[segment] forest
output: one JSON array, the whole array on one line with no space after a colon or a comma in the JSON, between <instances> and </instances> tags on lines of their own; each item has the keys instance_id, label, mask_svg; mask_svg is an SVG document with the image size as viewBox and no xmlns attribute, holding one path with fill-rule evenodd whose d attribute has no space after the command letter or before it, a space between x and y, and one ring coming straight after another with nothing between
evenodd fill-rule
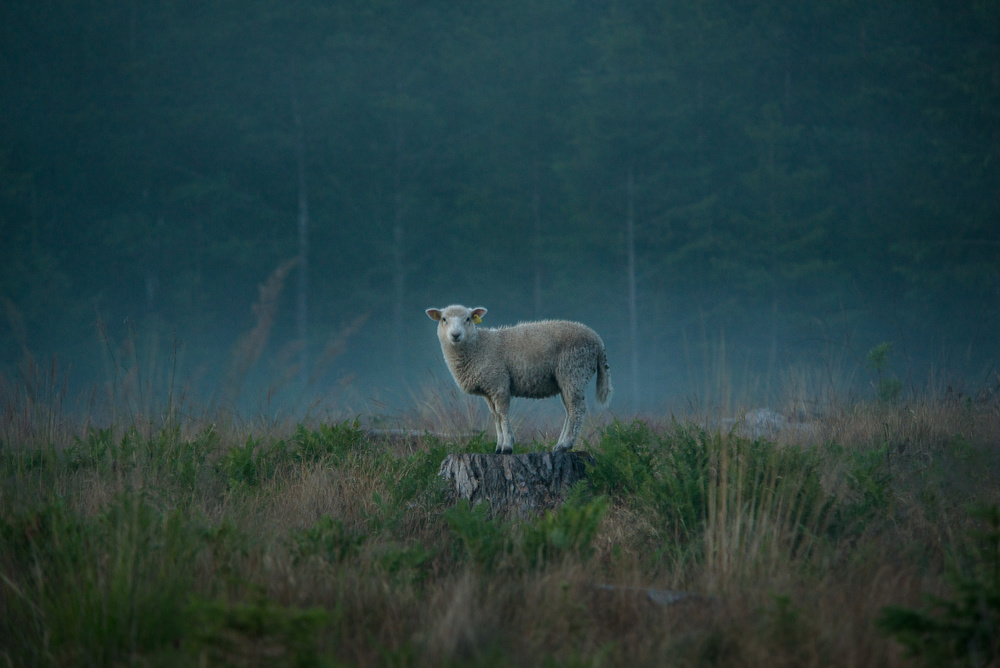
<instances>
[{"instance_id":1,"label":"forest","mask_svg":"<svg viewBox=\"0 0 1000 668\"><path fill-rule=\"evenodd\" d=\"M487 326L551 317L584 321L603 335L623 412L746 402L769 406L792 390L817 402L825 392L871 399L886 373L908 394L995 385L1000 295L1000 10L995 2L823 2L516 0L499 4L377 1L324 1L50 0L4 3L0 11L0 295L0 370L12 378L29 362L58 366L76 392L112 383L115 375L144 365L149 392L164 395L172 377L194 398L246 407L266 395L293 407L319 401L347 414L412 403L413 397L449 381L424 308L463 303L488 307ZM866 356L885 343L883 364L875 369Z\"/></svg>"},{"instance_id":2,"label":"forest","mask_svg":"<svg viewBox=\"0 0 1000 668\"><path fill-rule=\"evenodd\" d=\"M497 3L378 0L4 0L0 5L0 666L833 666L1000 666L1000 4L994 0L911 0L904 2L733 0L509 0ZM448 375L427 307L485 306L484 327L551 317L582 321L602 335L616 391L609 409L591 411L570 457L585 477L543 511L507 517L499 504L458 501L439 469L448 454L500 462L483 401L463 394ZM552 399L514 401L515 457L542 462L554 444L562 407Z\"/></svg>"}]
</instances>

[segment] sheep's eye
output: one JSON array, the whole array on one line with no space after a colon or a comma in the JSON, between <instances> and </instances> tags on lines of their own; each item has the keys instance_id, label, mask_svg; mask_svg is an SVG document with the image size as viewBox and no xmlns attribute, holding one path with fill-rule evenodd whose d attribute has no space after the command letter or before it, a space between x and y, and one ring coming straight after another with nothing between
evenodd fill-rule
<instances>
[{"instance_id":1,"label":"sheep's eye","mask_svg":"<svg viewBox=\"0 0 1000 668\"><path fill-rule=\"evenodd\" d=\"M441 320L442 323L446 323L447 322L447 318L446 317L442 317Z\"/></svg>"},{"instance_id":2,"label":"sheep's eye","mask_svg":"<svg viewBox=\"0 0 1000 668\"><path fill-rule=\"evenodd\" d=\"M471 318L469 317L467 317L466 320L467 323L471 321Z\"/></svg>"}]
</instances>

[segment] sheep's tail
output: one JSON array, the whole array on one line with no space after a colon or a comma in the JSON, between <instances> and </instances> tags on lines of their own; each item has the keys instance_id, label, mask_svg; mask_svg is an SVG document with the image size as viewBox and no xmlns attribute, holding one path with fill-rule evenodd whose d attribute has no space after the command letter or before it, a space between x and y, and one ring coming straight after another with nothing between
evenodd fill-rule
<instances>
[{"instance_id":1,"label":"sheep's tail","mask_svg":"<svg viewBox=\"0 0 1000 668\"><path fill-rule=\"evenodd\" d=\"M606 352L602 346L599 356L597 367L596 395L598 401L601 406L606 406L609 404L613 391L610 379L610 369L607 359Z\"/></svg>"}]
</instances>

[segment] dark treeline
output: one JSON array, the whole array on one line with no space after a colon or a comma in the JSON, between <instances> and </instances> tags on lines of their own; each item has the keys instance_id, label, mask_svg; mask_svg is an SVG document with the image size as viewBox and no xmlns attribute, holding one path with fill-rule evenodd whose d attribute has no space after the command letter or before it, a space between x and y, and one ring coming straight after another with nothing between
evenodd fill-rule
<instances>
[{"instance_id":1,"label":"dark treeline","mask_svg":"<svg viewBox=\"0 0 1000 668\"><path fill-rule=\"evenodd\" d=\"M0 366L11 374L28 354L72 363L74 382L108 380L102 356L115 362L117 341L135 339L138 363L165 367L177 349L187 373L208 391L249 382L302 388L350 404L371 397L403 399L443 369L426 307L461 302L489 307L488 325L549 316L585 320L605 336L622 411L711 392L723 367L734 390L779 394L794 368L819 369L826 382L864 388L868 349L891 341L890 371L914 391L931 382L995 383L1000 297L1000 3L927 0L901 3L708 0L693 2L514 0L504 3L128 0L5 1L0 11L0 293L4 306Z\"/></svg>"}]
</instances>

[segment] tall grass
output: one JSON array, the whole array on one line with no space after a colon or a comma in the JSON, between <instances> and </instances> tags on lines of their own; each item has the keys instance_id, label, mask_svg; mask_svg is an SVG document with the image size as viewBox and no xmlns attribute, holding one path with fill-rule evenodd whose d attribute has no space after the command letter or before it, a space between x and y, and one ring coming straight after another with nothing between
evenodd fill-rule
<instances>
[{"instance_id":1,"label":"tall grass","mask_svg":"<svg viewBox=\"0 0 1000 668\"><path fill-rule=\"evenodd\" d=\"M12 378L0 373L0 405L3 409L0 415L0 442L7 443L29 442L36 443L54 443L65 437L68 429L66 400L68 376L55 357L46 365L40 365L33 356L27 354Z\"/></svg>"},{"instance_id":2,"label":"tall grass","mask_svg":"<svg viewBox=\"0 0 1000 668\"><path fill-rule=\"evenodd\" d=\"M770 581L782 574L794 572L801 562L809 559L817 542L821 540L831 500L820 484L820 456L816 451L777 447L765 441L725 438L714 434L707 444L710 459L707 483L706 525L703 531L706 587L709 591L725 591L745 585L749 581Z\"/></svg>"},{"instance_id":3,"label":"tall grass","mask_svg":"<svg viewBox=\"0 0 1000 668\"><path fill-rule=\"evenodd\" d=\"M592 423L583 447L594 457L588 478L557 511L523 522L489 517L483 508L448 504L437 470L446 452L493 450L467 406L427 403L427 422L452 425L459 436L424 433L365 430L362 420L319 422L236 421L186 410L153 410L155 390L140 396L120 385L120 410L74 419L66 408L61 372L56 365L2 382L3 416L0 450L0 663L8 665L624 665L905 665L917 659L995 662L995 639L976 627L980 593L995 591L995 552L982 545L982 508L1000 503L1000 402L991 394L831 405L812 430L778 442L692 420ZM975 645L948 630L955 619L973 629Z\"/></svg>"}]
</instances>

